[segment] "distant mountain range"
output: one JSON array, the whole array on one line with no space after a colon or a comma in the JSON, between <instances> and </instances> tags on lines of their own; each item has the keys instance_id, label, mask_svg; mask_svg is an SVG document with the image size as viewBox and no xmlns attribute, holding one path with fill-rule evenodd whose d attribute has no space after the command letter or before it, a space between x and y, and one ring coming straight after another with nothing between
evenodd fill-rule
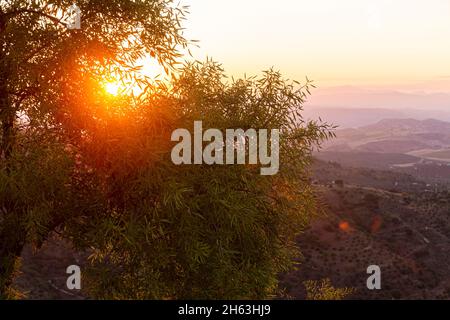
<instances>
[{"instance_id":1,"label":"distant mountain range","mask_svg":"<svg viewBox=\"0 0 450 320\"><path fill-rule=\"evenodd\" d=\"M410 118L418 120L424 120L430 118L441 119L439 120L450 121L450 92L421 92L416 88L414 92L402 90L391 90L376 88L357 87L347 86L320 88L314 91L305 104L304 116L308 119L316 119L320 117L324 120L344 128L362 126L375 123L383 119L391 119Z\"/></svg>"},{"instance_id":2,"label":"distant mountain range","mask_svg":"<svg viewBox=\"0 0 450 320\"><path fill-rule=\"evenodd\" d=\"M430 118L439 119L450 122L450 104L448 108L449 111L436 110L406 109L373 108L352 108L330 107L314 106L307 104L303 113L304 118L310 120L315 120L320 118L324 121L338 126L341 128L354 128L376 123L382 120L389 119L402 119L409 118L417 120L425 120Z\"/></svg>"},{"instance_id":3,"label":"distant mountain range","mask_svg":"<svg viewBox=\"0 0 450 320\"><path fill-rule=\"evenodd\" d=\"M380 121L375 124L362 127L360 130L372 132L377 131L401 132L402 131L407 134L416 133L435 133L450 134L450 122L440 120L432 119L428 119L420 121L419 120L408 118L410 119L385 119Z\"/></svg>"},{"instance_id":4,"label":"distant mountain range","mask_svg":"<svg viewBox=\"0 0 450 320\"><path fill-rule=\"evenodd\" d=\"M423 92L416 90L414 92L402 90L393 90L376 88L345 86L340 86L336 87L320 88L315 90L309 100L308 104L315 106L328 107L365 108L379 108L402 109L426 109L445 110L449 108L450 104L450 92Z\"/></svg>"}]
</instances>

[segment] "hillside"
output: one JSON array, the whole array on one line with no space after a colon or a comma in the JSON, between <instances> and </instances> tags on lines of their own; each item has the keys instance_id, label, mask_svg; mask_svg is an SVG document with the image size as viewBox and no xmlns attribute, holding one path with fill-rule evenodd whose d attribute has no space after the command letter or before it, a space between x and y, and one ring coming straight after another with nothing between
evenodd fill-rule
<instances>
[{"instance_id":1,"label":"hillside","mask_svg":"<svg viewBox=\"0 0 450 320\"><path fill-rule=\"evenodd\" d=\"M329 278L334 287L350 287L356 290L348 299L450 299L450 208L450 190L447 184L431 185L405 173L388 170L378 170L366 168L345 167L335 162L327 162L316 160L313 166L313 180L324 215L315 219L307 230L299 236L297 243L303 253L299 270L282 275L281 282L288 295L296 299L305 299L306 293L303 282L312 279L318 280ZM367 275L366 268L373 264L380 266L382 274L382 291L369 291L366 286Z\"/></svg>"},{"instance_id":2,"label":"hillside","mask_svg":"<svg viewBox=\"0 0 450 320\"><path fill-rule=\"evenodd\" d=\"M317 191L327 215L316 219L307 231L300 235L297 242L303 254L299 270L283 275L282 282L288 294L294 298L303 299L306 293L303 284L305 280L330 278L335 287L351 287L357 289L349 299L450 299L450 293L450 224L450 191L432 192L391 192L381 189L344 184L343 186L333 185L317 185ZM366 268L373 264L380 265L382 274L382 290L372 292L366 288Z\"/></svg>"},{"instance_id":3,"label":"hillside","mask_svg":"<svg viewBox=\"0 0 450 320\"><path fill-rule=\"evenodd\" d=\"M297 243L303 255L299 269L280 276L281 287L286 289L285 294L292 298L305 299L304 281L330 278L335 287L351 287L357 289L350 299L446 299L450 298L450 210L450 193L448 187L440 185L431 190L429 185L407 174L397 172L358 168L348 168L335 163L315 161L313 167L313 183L323 210L326 214L315 219L307 230L298 237ZM82 265L85 256L78 253L55 234L37 253L29 246L23 252L21 274L16 280L16 287L27 294L28 299L86 299L82 293L65 291L65 267L74 263ZM373 292L366 289L366 267L372 264L380 265L382 272L382 290Z\"/></svg>"}]
</instances>

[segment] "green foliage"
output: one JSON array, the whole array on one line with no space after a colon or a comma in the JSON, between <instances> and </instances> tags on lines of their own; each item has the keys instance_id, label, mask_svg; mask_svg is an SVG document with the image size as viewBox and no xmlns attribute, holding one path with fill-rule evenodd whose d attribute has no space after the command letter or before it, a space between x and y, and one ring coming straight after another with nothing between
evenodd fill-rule
<instances>
[{"instance_id":1,"label":"green foliage","mask_svg":"<svg viewBox=\"0 0 450 320\"><path fill-rule=\"evenodd\" d=\"M353 293L354 293L354 289L345 287L343 288L337 288L333 287L330 279L323 279L319 281L308 280L304 282L305 287L307 291L307 300L342 300L346 298Z\"/></svg>"},{"instance_id":2,"label":"green foliage","mask_svg":"<svg viewBox=\"0 0 450 320\"><path fill-rule=\"evenodd\" d=\"M8 162L1 162L0 167L0 247L1 271L12 276L6 277L0 277L0 287L4 287L5 291L1 292L0 296L11 297L12 289L8 288L11 280L17 270L17 258L20 254L23 246L27 243L39 247L47 237L49 232L65 219L65 215L70 215L71 210L67 201L70 197L70 182L73 165L73 161L70 155L62 144L43 137L30 140L25 136L18 136L17 145Z\"/></svg>"},{"instance_id":3,"label":"green foliage","mask_svg":"<svg viewBox=\"0 0 450 320\"><path fill-rule=\"evenodd\" d=\"M135 81L143 86L149 85L149 80L138 76L132 71L137 69L135 62L146 54L150 54L168 70L172 68L180 54L178 49L186 47L187 42L182 35L182 22L187 8L177 6L170 0L135 1L129 0L84 0L76 1L82 12L81 30L68 30L62 19L73 4L73 0L0 0L0 221L0 298L5 296L12 279L16 259L27 241L42 242L49 231L58 227L73 210L74 192L81 179L73 165L68 165L64 157L72 158L87 124L100 125L91 121L96 117L101 102L100 81L112 73L122 75L125 80Z\"/></svg>"},{"instance_id":4,"label":"green foliage","mask_svg":"<svg viewBox=\"0 0 450 320\"><path fill-rule=\"evenodd\" d=\"M82 30L67 30L53 17L73 3L69 1L3 1L0 7L0 41L4 49L0 53L0 120L2 124L2 162L0 166L0 297L6 295L17 260L25 243L41 244L52 230L59 230L79 249L91 252L89 273L83 279L88 293L95 298L155 299L194 298L266 298L277 289L277 274L290 268L298 252L294 240L315 212L314 196L308 181L307 167L313 147L332 135L327 124L304 121L301 116L302 106L311 85L285 81L278 72L269 69L259 78L250 78L227 82L222 67L213 62L187 64L179 73L175 73L170 84L156 84L140 78L133 79L145 87L145 94L138 99L127 96L112 99L102 92L100 82L105 76L115 73L126 79L133 76L134 62L148 52L167 68L172 67L179 56L178 48L188 44L181 34L181 23L186 8L176 8L170 0L139 1L87 0L77 2L83 13ZM202 120L205 128L281 129L280 172L274 176L261 176L257 165L214 166L200 165L174 166L170 158L172 130L179 128L192 129L194 120Z\"/></svg>"},{"instance_id":5,"label":"green foliage","mask_svg":"<svg viewBox=\"0 0 450 320\"><path fill-rule=\"evenodd\" d=\"M92 295L97 298L171 299L176 298L264 298L274 293L277 286L277 274L290 268L298 252L294 242L295 237L305 226L315 211L314 197L307 178L307 165L313 145L329 135L327 124L306 123L299 117L304 96L304 87L297 90L276 72L268 71L260 78L245 79L226 84L222 68L210 61L204 64L189 64L174 81L171 89L155 88L144 103L102 122L105 126L87 132L79 148L80 174L85 177L76 203L78 215L66 222L66 232L77 247L94 249L91 256L92 268L87 281ZM202 165L173 165L170 159L170 133L177 128L192 128L194 120L202 120L205 128L281 128L280 173L274 177L261 176L258 167L253 165L214 166Z\"/></svg>"},{"instance_id":6,"label":"green foliage","mask_svg":"<svg viewBox=\"0 0 450 320\"><path fill-rule=\"evenodd\" d=\"M52 220L62 220L66 210L64 207L70 194L69 184L72 171L72 160L69 153L65 150L63 145L56 143L50 143L46 141L33 141L34 146L25 147L16 149L10 165L6 171L6 166L2 166L0 172L0 202L5 204L8 200L13 203L15 215L19 215L29 241L36 244L41 243L47 235Z\"/></svg>"},{"instance_id":7,"label":"green foliage","mask_svg":"<svg viewBox=\"0 0 450 320\"><path fill-rule=\"evenodd\" d=\"M135 72L138 68L136 61L148 54L155 58L166 70L173 69L180 54L178 49L187 47L188 42L182 37L182 24L186 11L186 7L178 7L170 0L135 1L127 0L84 0L76 1L82 12L82 29L68 30L62 20L69 8L73 4L72 0L21 0L17 1L1 1L0 6L0 42L3 48L0 54L0 99L8 100L7 105L0 106L1 122L7 114L25 114L33 126L53 126L64 124L64 128L74 134L81 129L90 108L98 102L99 82L107 79L113 75L119 76L125 81L133 81L142 86L149 86L151 81ZM2 88L4 84L7 97L3 97Z\"/></svg>"}]
</instances>

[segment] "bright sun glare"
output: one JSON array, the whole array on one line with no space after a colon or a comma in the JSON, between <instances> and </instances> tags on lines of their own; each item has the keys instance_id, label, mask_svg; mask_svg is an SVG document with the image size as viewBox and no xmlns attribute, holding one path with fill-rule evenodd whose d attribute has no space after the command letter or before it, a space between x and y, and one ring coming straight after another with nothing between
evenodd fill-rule
<instances>
[{"instance_id":1,"label":"bright sun glare","mask_svg":"<svg viewBox=\"0 0 450 320\"><path fill-rule=\"evenodd\" d=\"M137 83L125 83L119 79L114 79L104 83L104 90L109 94L113 96L117 96L121 94L131 94L138 95L142 93L143 89L139 87ZM158 64L156 60L150 57L147 57L138 61L137 61L136 65L142 66L141 70L137 72L149 78L154 80L159 79L161 80L166 75L162 66Z\"/></svg>"},{"instance_id":2,"label":"bright sun glare","mask_svg":"<svg viewBox=\"0 0 450 320\"><path fill-rule=\"evenodd\" d=\"M109 82L105 84L105 88L106 92L110 94L115 96L119 94L119 90L121 85L117 82Z\"/></svg>"}]
</instances>

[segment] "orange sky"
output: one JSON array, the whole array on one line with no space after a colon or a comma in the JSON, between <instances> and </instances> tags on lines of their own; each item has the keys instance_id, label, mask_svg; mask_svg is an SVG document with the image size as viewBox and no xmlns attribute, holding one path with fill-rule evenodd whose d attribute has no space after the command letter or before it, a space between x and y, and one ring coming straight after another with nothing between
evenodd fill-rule
<instances>
[{"instance_id":1,"label":"orange sky","mask_svg":"<svg viewBox=\"0 0 450 320\"><path fill-rule=\"evenodd\" d=\"M189 38L200 40L200 49L194 50L196 57L204 58L208 55L223 63L227 71L233 75L256 74L272 65L291 79L303 80L306 75L320 86L350 85L397 88L404 90L450 91L450 0L444 0L240 0L182 0L182 4L191 5L186 34Z\"/></svg>"}]
</instances>

